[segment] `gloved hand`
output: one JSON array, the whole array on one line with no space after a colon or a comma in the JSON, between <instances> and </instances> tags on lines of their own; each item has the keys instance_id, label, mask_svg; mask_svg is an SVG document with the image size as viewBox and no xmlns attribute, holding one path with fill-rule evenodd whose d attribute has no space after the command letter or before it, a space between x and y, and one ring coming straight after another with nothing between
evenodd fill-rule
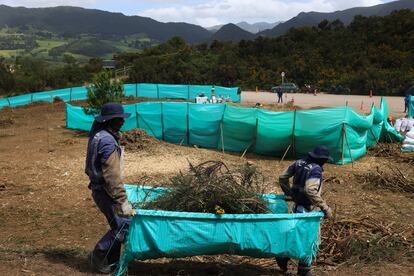
<instances>
[{"instance_id":1,"label":"gloved hand","mask_svg":"<svg viewBox=\"0 0 414 276\"><path fill-rule=\"evenodd\" d=\"M329 207L327 207L327 208L323 210L323 211L325 215L325 217L323 218L329 219L333 218L333 212L331 208Z\"/></svg>"},{"instance_id":2,"label":"gloved hand","mask_svg":"<svg viewBox=\"0 0 414 276\"><path fill-rule=\"evenodd\" d=\"M116 213L120 216L128 217L129 216L135 216L136 212L136 210L132 208L132 206L128 201L124 201L120 206L120 208L117 208Z\"/></svg>"}]
</instances>

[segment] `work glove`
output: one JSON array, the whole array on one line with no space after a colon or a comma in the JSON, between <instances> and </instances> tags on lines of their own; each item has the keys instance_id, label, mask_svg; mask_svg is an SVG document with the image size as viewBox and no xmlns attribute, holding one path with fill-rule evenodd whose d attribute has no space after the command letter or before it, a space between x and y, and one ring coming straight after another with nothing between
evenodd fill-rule
<instances>
[{"instance_id":1,"label":"work glove","mask_svg":"<svg viewBox=\"0 0 414 276\"><path fill-rule=\"evenodd\" d=\"M327 208L323 210L323 212L325 216L324 218L326 219L330 219L333 218L333 212L331 208L329 207L327 207Z\"/></svg>"},{"instance_id":2,"label":"work glove","mask_svg":"<svg viewBox=\"0 0 414 276\"><path fill-rule=\"evenodd\" d=\"M118 215L121 216L126 217L131 216L135 216L136 212L136 210L132 208L132 206L128 201L124 201L117 209L118 210L115 210Z\"/></svg>"}]
</instances>

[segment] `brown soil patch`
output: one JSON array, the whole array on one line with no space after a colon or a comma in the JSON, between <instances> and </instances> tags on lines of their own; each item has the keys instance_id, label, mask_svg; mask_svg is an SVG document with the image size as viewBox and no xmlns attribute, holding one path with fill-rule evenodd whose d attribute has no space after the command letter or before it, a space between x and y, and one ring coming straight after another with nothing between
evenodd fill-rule
<instances>
[{"instance_id":1,"label":"brown soil patch","mask_svg":"<svg viewBox=\"0 0 414 276\"><path fill-rule=\"evenodd\" d=\"M120 142L123 147L128 151L134 152L142 150L149 151L160 143L160 141L153 137L147 134L145 130L139 129L134 129L123 133L122 134Z\"/></svg>"},{"instance_id":2,"label":"brown soil patch","mask_svg":"<svg viewBox=\"0 0 414 276\"><path fill-rule=\"evenodd\" d=\"M40 103L18 108L0 110L0 116L13 114L14 124L2 131L8 135L0 135L0 231L0 275L94 275L87 265L87 253L108 228L106 220L96 207L87 188L88 180L84 172L85 153L87 141L85 133L66 129L64 103ZM356 233L363 238L374 238L379 232L384 239L378 245L386 244L387 255L373 253L384 252L384 247L370 247L365 243L356 247L376 258L363 259L351 254L354 258L325 259L321 255L319 264L315 269L318 275L414 275L413 248L398 245L404 237L410 242L410 233L414 219L414 201L405 192L374 188L366 189L356 175L387 167L390 162L398 166L403 173L412 171L412 164L392 155L388 157L369 154L351 165L340 166L328 164L325 168L324 196L336 213L336 224L332 238L336 239L335 233L344 232L338 238L339 243L333 251L351 248L340 237L348 238ZM197 164L207 160L221 160L233 169L248 160L257 165L265 177L268 193L281 193L276 183L279 176L293 160L280 162L279 159L248 154L242 160L239 154L222 153L218 151L161 143L145 146L135 151L125 150L125 183L142 183L144 177L153 184L164 185L173 174L188 168L188 161ZM258 259L223 255L210 257L204 256L174 260L159 260L131 263L130 274L138 275L282 275L273 259ZM360 221L383 227L386 231L373 231L368 227L359 228ZM336 241L323 239L326 246ZM323 230L322 236L330 237L327 231ZM395 244L394 249L389 250L388 244ZM297 266L292 261L291 271ZM331 267L328 262L335 262Z\"/></svg>"}]
</instances>

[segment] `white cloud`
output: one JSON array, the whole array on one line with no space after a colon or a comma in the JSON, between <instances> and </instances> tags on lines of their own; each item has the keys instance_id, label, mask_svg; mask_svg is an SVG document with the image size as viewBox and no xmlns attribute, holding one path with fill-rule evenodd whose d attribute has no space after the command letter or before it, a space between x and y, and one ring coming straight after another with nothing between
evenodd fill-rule
<instances>
[{"instance_id":1,"label":"white cloud","mask_svg":"<svg viewBox=\"0 0 414 276\"><path fill-rule=\"evenodd\" d=\"M302 0L240 0L208 0L201 4L191 5L172 6L165 8L153 8L138 12L138 15L150 17L162 22L186 22L193 23L207 27L218 24L222 24L230 22L236 23L242 21L254 22L261 21L273 22L283 20L287 20L302 12L316 11L321 12L330 12L360 6L370 6L392 1L390 0L310 0L306 1Z\"/></svg>"},{"instance_id":2,"label":"white cloud","mask_svg":"<svg viewBox=\"0 0 414 276\"><path fill-rule=\"evenodd\" d=\"M20 6L29 7L27 8L36 7L43 7L64 6L83 6L86 4L91 4L96 3L97 0L43 0L6 0L4 1L0 1L0 4L2 4L15 7Z\"/></svg>"}]
</instances>

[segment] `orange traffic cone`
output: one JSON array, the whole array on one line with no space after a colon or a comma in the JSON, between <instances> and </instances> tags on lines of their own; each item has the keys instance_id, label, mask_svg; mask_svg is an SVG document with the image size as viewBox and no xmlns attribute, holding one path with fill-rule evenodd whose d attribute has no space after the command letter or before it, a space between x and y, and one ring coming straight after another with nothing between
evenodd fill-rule
<instances>
[{"instance_id":1,"label":"orange traffic cone","mask_svg":"<svg viewBox=\"0 0 414 276\"><path fill-rule=\"evenodd\" d=\"M373 95L372 89L370 89L370 95L369 93L370 97L371 99Z\"/></svg>"}]
</instances>

